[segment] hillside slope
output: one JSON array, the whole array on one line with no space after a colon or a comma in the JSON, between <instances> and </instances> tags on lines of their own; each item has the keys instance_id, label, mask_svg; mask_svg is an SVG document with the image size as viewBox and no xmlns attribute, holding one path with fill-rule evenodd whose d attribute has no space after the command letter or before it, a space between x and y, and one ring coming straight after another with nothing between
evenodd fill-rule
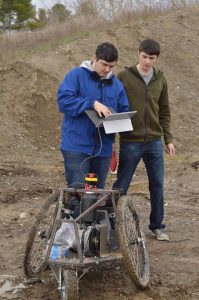
<instances>
[{"instance_id":1,"label":"hillside slope","mask_svg":"<svg viewBox=\"0 0 199 300\"><path fill-rule=\"evenodd\" d=\"M118 48L120 57L116 71L116 73L122 68L136 62L137 56L137 48L139 43L143 38L150 37L158 40L161 44L162 52L157 65L163 70L167 78L169 87L172 117L172 129L175 139L177 148L181 151L192 152L197 151L199 140L199 126L198 122L199 92L198 79L199 75L198 60L199 36L199 6L182 11L174 11L161 16L153 17L126 24L117 28L109 29L107 31L88 34L87 38L79 39L50 52L34 56L27 58L26 63L23 61L11 65L6 68L1 70L1 92L0 97L1 112L2 120L0 146L4 149L15 141L18 135L26 135L30 132L32 137L27 139L33 145L38 143L38 136L40 136L42 131L42 136L46 142L42 145L57 144L59 137L59 126L60 118L56 112L56 90L65 73L70 70L73 66L80 64L82 60L91 58L97 44L104 41L109 41L115 44ZM36 114L37 122L35 123L35 115ZM51 120L45 117L50 116ZM19 129L19 134L15 131Z\"/></svg>"}]
</instances>

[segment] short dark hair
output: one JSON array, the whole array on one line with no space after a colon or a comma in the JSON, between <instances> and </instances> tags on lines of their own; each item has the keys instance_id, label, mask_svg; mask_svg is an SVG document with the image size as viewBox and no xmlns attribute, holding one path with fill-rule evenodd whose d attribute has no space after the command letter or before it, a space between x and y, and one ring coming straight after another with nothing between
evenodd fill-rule
<instances>
[{"instance_id":1,"label":"short dark hair","mask_svg":"<svg viewBox=\"0 0 199 300\"><path fill-rule=\"evenodd\" d=\"M118 52L116 48L113 44L106 42L103 43L97 46L95 53L96 57L97 60L102 59L106 61L106 62L110 62L117 61L118 59Z\"/></svg>"},{"instance_id":2,"label":"short dark hair","mask_svg":"<svg viewBox=\"0 0 199 300\"><path fill-rule=\"evenodd\" d=\"M140 44L139 48L139 52L144 52L149 55L157 55L157 57L159 56L160 52L161 51L160 46L158 42L152 39L147 39L143 40Z\"/></svg>"}]
</instances>

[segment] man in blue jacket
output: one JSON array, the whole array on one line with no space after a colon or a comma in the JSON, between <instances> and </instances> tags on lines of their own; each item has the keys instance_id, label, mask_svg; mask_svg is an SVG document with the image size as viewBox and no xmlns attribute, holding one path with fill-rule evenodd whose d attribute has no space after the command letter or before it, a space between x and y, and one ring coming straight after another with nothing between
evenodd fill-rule
<instances>
[{"instance_id":1,"label":"man in blue jacket","mask_svg":"<svg viewBox=\"0 0 199 300\"><path fill-rule=\"evenodd\" d=\"M116 64L118 59L118 52L114 45L107 43L99 44L91 61L85 61L79 66L70 71L65 77L58 90L58 103L59 111L63 113L62 134L61 144L60 148L64 158L65 176L69 187L74 186L78 183L84 183L85 174L92 172L98 176L98 188L104 188L109 168L112 151L112 145L114 138L114 134L106 134L103 128L98 129L86 115L85 110L94 109L100 117L106 116L112 113L109 108L113 109L117 112L122 112L129 111L128 99L122 84L113 74L112 70ZM76 200L76 206L79 206Z\"/></svg>"}]
</instances>

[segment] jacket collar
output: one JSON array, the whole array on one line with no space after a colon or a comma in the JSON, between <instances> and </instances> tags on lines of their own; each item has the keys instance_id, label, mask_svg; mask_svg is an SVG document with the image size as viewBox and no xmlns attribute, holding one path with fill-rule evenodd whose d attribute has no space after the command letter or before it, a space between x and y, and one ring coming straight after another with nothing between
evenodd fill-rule
<instances>
[{"instance_id":1,"label":"jacket collar","mask_svg":"<svg viewBox=\"0 0 199 300\"><path fill-rule=\"evenodd\" d=\"M94 77L92 78L95 80L102 82L106 84L107 82L108 84L112 83L112 80L113 76L114 76L112 71L109 72L106 77L100 77L93 69L92 65L92 61L83 61L80 66L84 68L94 74L90 76Z\"/></svg>"},{"instance_id":2,"label":"jacket collar","mask_svg":"<svg viewBox=\"0 0 199 300\"><path fill-rule=\"evenodd\" d=\"M106 85L112 85L112 77L110 78L103 78L99 76L97 72L93 71L91 73L91 78L94 80L100 82L98 83L102 83Z\"/></svg>"},{"instance_id":3,"label":"jacket collar","mask_svg":"<svg viewBox=\"0 0 199 300\"><path fill-rule=\"evenodd\" d=\"M137 69L136 65L134 65L130 67L125 67L127 70L139 77L140 77L140 75ZM163 74L163 72L154 68L153 69L153 77L156 79L162 76Z\"/></svg>"}]
</instances>

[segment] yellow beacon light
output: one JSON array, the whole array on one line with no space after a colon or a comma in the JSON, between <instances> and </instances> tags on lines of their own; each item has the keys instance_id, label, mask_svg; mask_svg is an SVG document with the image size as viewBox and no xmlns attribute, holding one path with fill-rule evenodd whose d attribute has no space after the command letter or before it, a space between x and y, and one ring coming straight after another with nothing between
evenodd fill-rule
<instances>
[{"instance_id":1,"label":"yellow beacon light","mask_svg":"<svg viewBox=\"0 0 199 300\"><path fill-rule=\"evenodd\" d=\"M86 173L85 180L85 189L88 190L95 190L97 189L97 185L98 179L97 175L93 173L88 173L87 175Z\"/></svg>"}]
</instances>

